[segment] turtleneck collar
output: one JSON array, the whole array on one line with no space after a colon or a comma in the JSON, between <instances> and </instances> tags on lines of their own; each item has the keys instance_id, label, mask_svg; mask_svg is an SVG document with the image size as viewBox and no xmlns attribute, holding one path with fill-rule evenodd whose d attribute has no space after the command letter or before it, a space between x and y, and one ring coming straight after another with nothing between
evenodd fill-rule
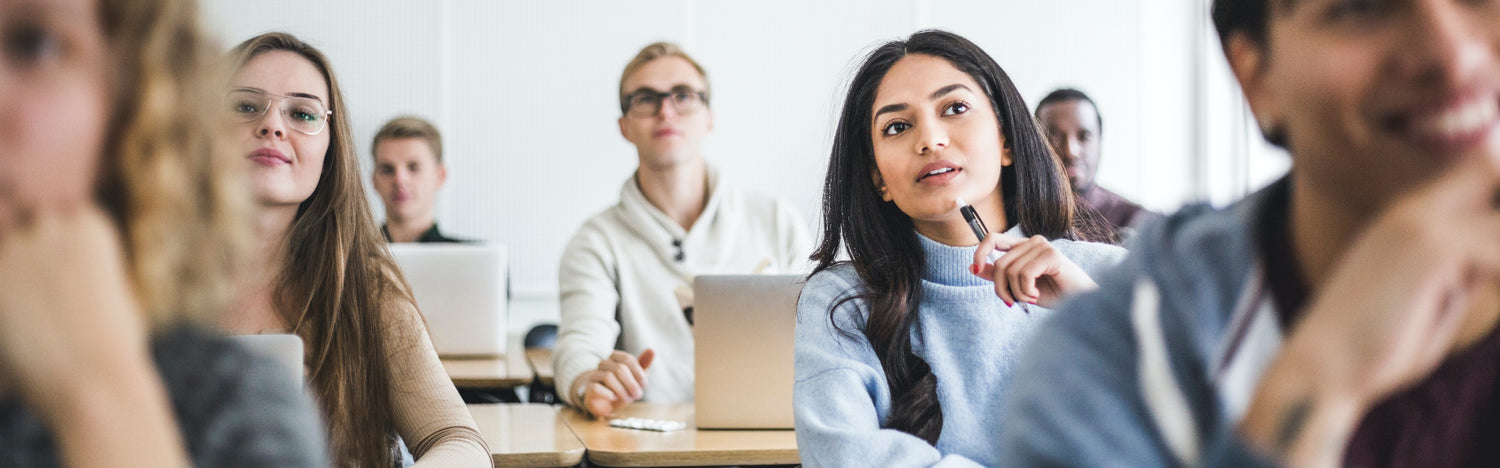
<instances>
[{"instance_id":1,"label":"turtleneck collar","mask_svg":"<svg viewBox=\"0 0 1500 468\"><path fill-rule=\"evenodd\" d=\"M993 283L970 273L970 269L977 245L958 247L945 245L918 233L918 237L926 257L926 265L923 280L929 290L929 300L947 301L952 300L964 301L995 297ZM1017 225L1004 233L1009 236L1023 236L1023 230Z\"/></svg>"}]
</instances>

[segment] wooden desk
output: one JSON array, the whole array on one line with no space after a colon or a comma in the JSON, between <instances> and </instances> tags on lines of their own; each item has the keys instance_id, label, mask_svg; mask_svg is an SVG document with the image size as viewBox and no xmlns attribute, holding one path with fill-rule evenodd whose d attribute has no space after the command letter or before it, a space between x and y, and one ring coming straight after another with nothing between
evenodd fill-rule
<instances>
[{"instance_id":1,"label":"wooden desk","mask_svg":"<svg viewBox=\"0 0 1500 468\"><path fill-rule=\"evenodd\" d=\"M468 408L489 448L496 467L568 467L580 463L585 453L584 445L562 420L554 406L536 404L470 404Z\"/></svg>"},{"instance_id":2,"label":"wooden desk","mask_svg":"<svg viewBox=\"0 0 1500 468\"><path fill-rule=\"evenodd\" d=\"M474 358L452 357L445 357L440 360L457 387L464 388L509 388L528 385L534 376L519 342L514 342L509 345L507 354L503 356Z\"/></svg>"},{"instance_id":3,"label":"wooden desk","mask_svg":"<svg viewBox=\"0 0 1500 468\"><path fill-rule=\"evenodd\" d=\"M692 403L661 404L657 403L635 403L626 407L620 416L683 421L689 428L673 432L657 432L609 427L607 420L593 418L571 407L559 409L563 420L583 442L590 460L599 465L620 467L796 464L800 462L793 430L696 430L694 419L694 407Z\"/></svg>"},{"instance_id":4,"label":"wooden desk","mask_svg":"<svg viewBox=\"0 0 1500 468\"><path fill-rule=\"evenodd\" d=\"M541 383L549 387L554 386L553 365L553 349L533 348L524 350L531 369Z\"/></svg>"}]
</instances>

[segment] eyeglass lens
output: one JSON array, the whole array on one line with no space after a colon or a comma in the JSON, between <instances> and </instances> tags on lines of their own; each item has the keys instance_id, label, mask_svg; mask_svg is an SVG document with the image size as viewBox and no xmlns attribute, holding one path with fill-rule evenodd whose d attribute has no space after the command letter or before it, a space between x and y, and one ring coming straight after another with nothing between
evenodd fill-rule
<instances>
[{"instance_id":1,"label":"eyeglass lens","mask_svg":"<svg viewBox=\"0 0 1500 468\"><path fill-rule=\"evenodd\" d=\"M683 115L695 113L703 107L703 92L684 88L663 93L646 90L635 92L629 100L629 110L631 114L638 116L655 116L664 104L665 100L670 99L677 113Z\"/></svg>"},{"instance_id":2,"label":"eyeglass lens","mask_svg":"<svg viewBox=\"0 0 1500 468\"><path fill-rule=\"evenodd\" d=\"M326 124L327 111L321 102L315 99L298 96L275 98L265 93L247 90L230 91L226 98L226 110L239 121L243 123L253 122L262 118L275 101L279 101L279 111L284 121L293 129L309 135L319 133Z\"/></svg>"}]
</instances>

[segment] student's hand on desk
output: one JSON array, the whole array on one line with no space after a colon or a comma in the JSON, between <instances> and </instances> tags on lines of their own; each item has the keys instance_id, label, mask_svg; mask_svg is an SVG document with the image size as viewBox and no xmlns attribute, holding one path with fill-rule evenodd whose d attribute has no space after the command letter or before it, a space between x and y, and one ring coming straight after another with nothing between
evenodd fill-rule
<instances>
[{"instance_id":1,"label":"student's hand on desk","mask_svg":"<svg viewBox=\"0 0 1500 468\"><path fill-rule=\"evenodd\" d=\"M132 291L119 234L112 221L98 208L91 205L41 210L22 210L9 203L0 215L0 282L0 371L15 391L44 410L59 405L67 392L58 391L88 385L110 385L109 380L125 376L120 373L151 370L145 321Z\"/></svg>"},{"instance_id":2,"label":"student's hand on desk","mask_svg":"<svg viewBox=\"0 0 1500 468\"><path fill-rule=\"evenodd\" d=\"M1500 278L1500 211L1493 205L1500 185L1500 167L1481 158L1470 158L1427 185L1391 203L1354 240L1338 258L1278 354L1263 375L1239 431L1250 443L1283 462L1295 466L1334 466L1340 463L1344 446L1368 410L1392 394L1425 378L1460 344L1484 336L1494 325L1494 288Z\"/></svg>"},{"instance_id":3,"label":"student's hand on desk","mask_svg":"<svg viewBox=\"0 0 1500 468\"><path fill-rule=\"evenodd\" d=\"M970 273L993 282L997 296L1010 305L1025 302L1053 309L1063 297L1098 288L1097 284L1078 266L1059 252L1043 237L1019 238L1007 236L1001 233L991 233L977 247ZM992 264L988 263L988 255L996 250L1005 253Z\"/></svg>"},{"instance_id":4,"label":"student's hand on desk","mask_svg":"<svg viewBox=\"0 0 1500 468\"><path fill-rule=\"evenodd\" d=\"M613 415L626 405L643 397L647 382L646 371L654 359L654 350L646 349L638 358L622 351L614 351L609 358L601 362L596 370L586 373L575 382L573 396L578 394L577 388L583 388L582 407L596 417L608 417Z\"/></svg>"}]
</instances>

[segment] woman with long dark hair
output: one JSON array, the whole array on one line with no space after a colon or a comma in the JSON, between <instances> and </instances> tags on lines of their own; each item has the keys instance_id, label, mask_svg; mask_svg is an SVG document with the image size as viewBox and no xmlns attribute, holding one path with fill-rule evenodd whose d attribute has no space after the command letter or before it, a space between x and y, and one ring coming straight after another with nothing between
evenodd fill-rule
<instances>
[{"instance_id":1,"label":"woman with long dark hair","mask_svg":"<svg viewBox=\"0 0 1500 468\"><path fill-rule=\"evenodd\" d=\"M825 187L822 240L813 258L818 263L799 300L796 352L795 414L802 460L810 466L864 464L895 465L994 464L998 457L993 440L1005 418L998 413L1014 357L1036 325L1063 296L1095 287L1087 272L1123 256L1122 248L1088 242L1096 235L1078 227L1066 178L1010 78L983 50L961 36L941 31L920 31L906 40L887 43L871 52L853 78L836 131ZM959 200L970 203L984 224L997 228L981 240L959 212Z\"/></svg>"}]
</instances>

